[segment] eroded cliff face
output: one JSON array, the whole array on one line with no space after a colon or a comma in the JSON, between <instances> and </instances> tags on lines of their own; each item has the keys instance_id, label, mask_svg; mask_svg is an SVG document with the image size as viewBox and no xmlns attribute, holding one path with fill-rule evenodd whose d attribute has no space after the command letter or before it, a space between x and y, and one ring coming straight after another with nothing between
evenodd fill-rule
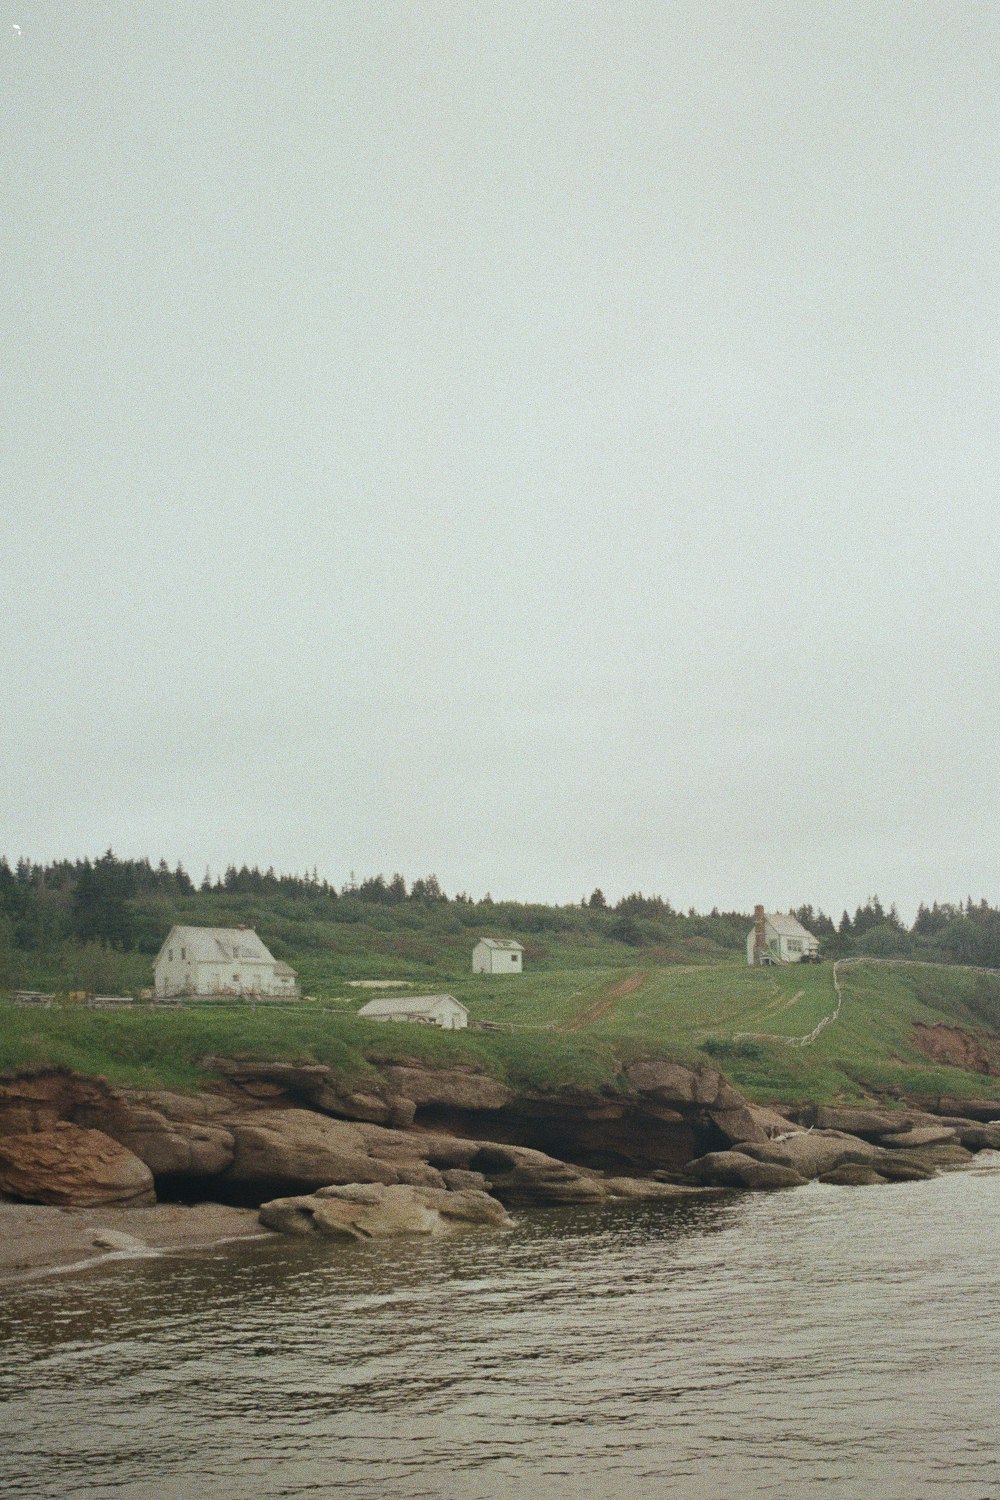
<instances>
[{"instance_id":1,"label":"eroded cliff face","mask_svg":"<svg viewBox=\"0 0 1000 1500\"><path fill-rule=\"evenodd\" d=\"M988 1076L1000 1077L1000 1038L986 1034L970 1032L960 1027L943 1023L928 1024L915 1022L912 1031L914 1043L924 1054L936 1062Z\"/></svg>"},{"instance_id":2,"label":"eroded cliff face","mask_svg":"<svg viewBox=\"0 0 1000 1500\"><path fill-rule=\"evenodd\" d=\"M440 1188L449 1169L476 1172L500 1194L546 1202L589 1201L601 1195L595 1172L644 1176L657 1169L677 1173L690 1159L739 1141L762 1141L788 1122L753 1108L715 1069L690 1070L665 1060L641 1060L627 1068L619 1091L562 1090L552 1094L518 1094L497 1079L471 1068L431 1069L414 1060L383 1062L364 1090L348 1090L325 1066L212 1059L213 1085L197 1095L115 1088L103 1080L54 1071L0 1081L0 1191L32 1202L148 1202L154 1188L159 1197L258 1203L280 1192L308 1192L330 1184L357 1182Z\"/></svg>"},{"instance_id":3,"label":"eroded cliff face","mask_svg":"<svg viewBox=\"0 0 1000 1500\"><path fill-rule=\"evenodd\" d=\"M324 1066L214 1059L212 1084L197 1095L115 1088L103 1080L54 1071L0 1080L0 1193L33 1203L89 1205L174 1200L251 1205L349 1184L453 1192L486 1190L508 1203L593 1203L612 1197L665 1196L726 1186L754 1189L792 1186L813 1178L846 1184L917 1179L968 1160L978 1149L1000 1149L1000 1103L980 1102L982 1124L938 1100L936 1116L917 1109L813 1109L804 1130L780 1114L752 1105L714 1068L689 1069L669 1060L647 1058L626 1065L616 1088L521 1094L475 1068L432 1069L415 1060L383 1062L360 1092L348 1089Z\"/></svg>"}]
</instances>

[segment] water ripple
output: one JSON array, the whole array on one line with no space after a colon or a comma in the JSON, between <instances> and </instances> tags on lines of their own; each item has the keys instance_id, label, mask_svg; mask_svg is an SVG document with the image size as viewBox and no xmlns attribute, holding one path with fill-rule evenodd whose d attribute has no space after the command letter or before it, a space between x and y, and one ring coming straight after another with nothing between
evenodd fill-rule
<instances>
[{"instance_id":1,"label":"water ripple","mask_svg":"<svg viewBox=\"0 0 1000 1500\"><path fill-rule=\"evenodd\" d=\"M12 1500L299 1500L324 1495L433 1500L712 1499L738 1494L751 1500L985 1500L1000 1493L994 1393L1000 1353L1000 1158L981 1156L974 1169L922 1183L855 1191L822 1187L682 1205L631 1205L521 1213L516 1231L385 1246L319 1247L290 1242L232 1245L211 1253L136 1261L6 1289L0 1304L1 1495Z\"/></svg>"}]
</instances>

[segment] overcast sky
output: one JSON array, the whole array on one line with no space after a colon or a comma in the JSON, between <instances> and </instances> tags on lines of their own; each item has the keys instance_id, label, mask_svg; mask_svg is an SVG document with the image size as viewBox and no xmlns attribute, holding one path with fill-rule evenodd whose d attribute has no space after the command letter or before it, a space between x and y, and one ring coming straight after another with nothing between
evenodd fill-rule
<instances>
[{"instance_id":1,"label":"overcast sky","mask_svg":"<svg viewBox=\"0 0 1000 1500\"><path fill-rule=\"evenodd\" d=\"M8 856L163 855L199 876L235 861L327 875L436 872L447 890L560 901L643 888L686 906L853 906L875 891L910 914L920 897L998 899L998 188L1000 4L796 0L502 0L156 0L0 0L3 516L0 842Z\"/></svg>"}]
</instances>

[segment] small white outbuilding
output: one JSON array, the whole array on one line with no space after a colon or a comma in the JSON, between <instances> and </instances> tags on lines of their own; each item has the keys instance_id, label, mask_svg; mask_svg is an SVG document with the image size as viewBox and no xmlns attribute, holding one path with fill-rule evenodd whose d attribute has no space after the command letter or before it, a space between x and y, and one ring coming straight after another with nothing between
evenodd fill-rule
<instances>
[{"instance_id":1,"label":"small white outbuilding","mask_svg":"<svg viewBox=\"0 0 1000 1500\"><path fill-rule=\"evenodd\" d=\"M381 997L368 1002L357 1011L359 1017L369 1020L428 1025L435 1025L444 1029L462 1029L468 1026L468 1012L466 1007L449 994L406 997Z\"/></svg>"},{"instance_id":2,"label":"small white outbuilding","mask_svg":"<svg viewBox=\"0 0 1000 1500\"><path fill-rule=\"evenodd\" d=\"M792 915L779 913L767 914L762 906L757 906L754 913L755 923L747 938L747 963L752 965L801 962L811 960L817 955L820 947L819 940L812 934Z\"/></svg>"},{"instance_id":3,"label":"small white outbuilding","mask_svg":"<svg viewBox=\"0 0 1000 1500\"><path fill-rule=\"evenodd\" d=\"M474 948L472 958L472 973L501 974L521 973L523 964L523 946L514 940L502 940L483 938Z\"/></svg>"},{"instance_id":4,"label":"small white outbuilding","mask_svg":"<svg viewBox=\"0 0 1000 1500\"><path fill-rule=\"evenodd\" d=\"M299 993L295 973L287 964L275 959L255 931L245 927L231 929L189 926L173 926L154 962L154 993L157 998L182 997L231 996L295 999Z\"/></svg>"}]
</instances>

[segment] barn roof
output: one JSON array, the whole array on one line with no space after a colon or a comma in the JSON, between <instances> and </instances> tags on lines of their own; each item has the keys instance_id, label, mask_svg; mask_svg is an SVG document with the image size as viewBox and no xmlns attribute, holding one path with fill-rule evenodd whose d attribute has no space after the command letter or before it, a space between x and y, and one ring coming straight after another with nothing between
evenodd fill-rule
<instances>
[{"instance_id":1,"label":"barn roof","mask_svg":"<svg viewBox=\"0 0 1000 1500\"><path fill-rule=\"evenodd\" d=\"M793 916L789 914L776 913L778 914L766 914L765 921L779 937L800 938L811 938L815 940L813 935Z\"/></svg>"},{"instance_id":2,"label":"barn roof","mask_svg":"<svg viewBox=\"0 0 1000 1500\"><path fill-rule=\"evenodd\" d=\"M495 950L510 950L523 951L523 946L515 940L501 940L483 937L480 941L483 945Z\"/></svg>"},{"instance_id":3,"label":"barn roof","mask_svg":"<svg viewBox=\"0 0 1000 1500\"><path fill-rule=\"evenodd\" d=\"M185 926L175 926L171 930L163 946L181 944L187 949L187 957L194 962L253 962L275 964L276 960L253 929Z\"/></svg>"},{"instance_id":4,"label":"barn roof","mask_svg":"<svg viewBox=\"0 0 1000 1500\"><path fill-rule=\"evenodd\" d=\"M382 1017L399 1015L430 1016L444 1003L449 1002L459 1007L467 1016L467 1009L453 996L449 994L403 997L384 997L373 999L360 1008L357 1014L361 1017Z\"/></svg>"}]
</instances>

